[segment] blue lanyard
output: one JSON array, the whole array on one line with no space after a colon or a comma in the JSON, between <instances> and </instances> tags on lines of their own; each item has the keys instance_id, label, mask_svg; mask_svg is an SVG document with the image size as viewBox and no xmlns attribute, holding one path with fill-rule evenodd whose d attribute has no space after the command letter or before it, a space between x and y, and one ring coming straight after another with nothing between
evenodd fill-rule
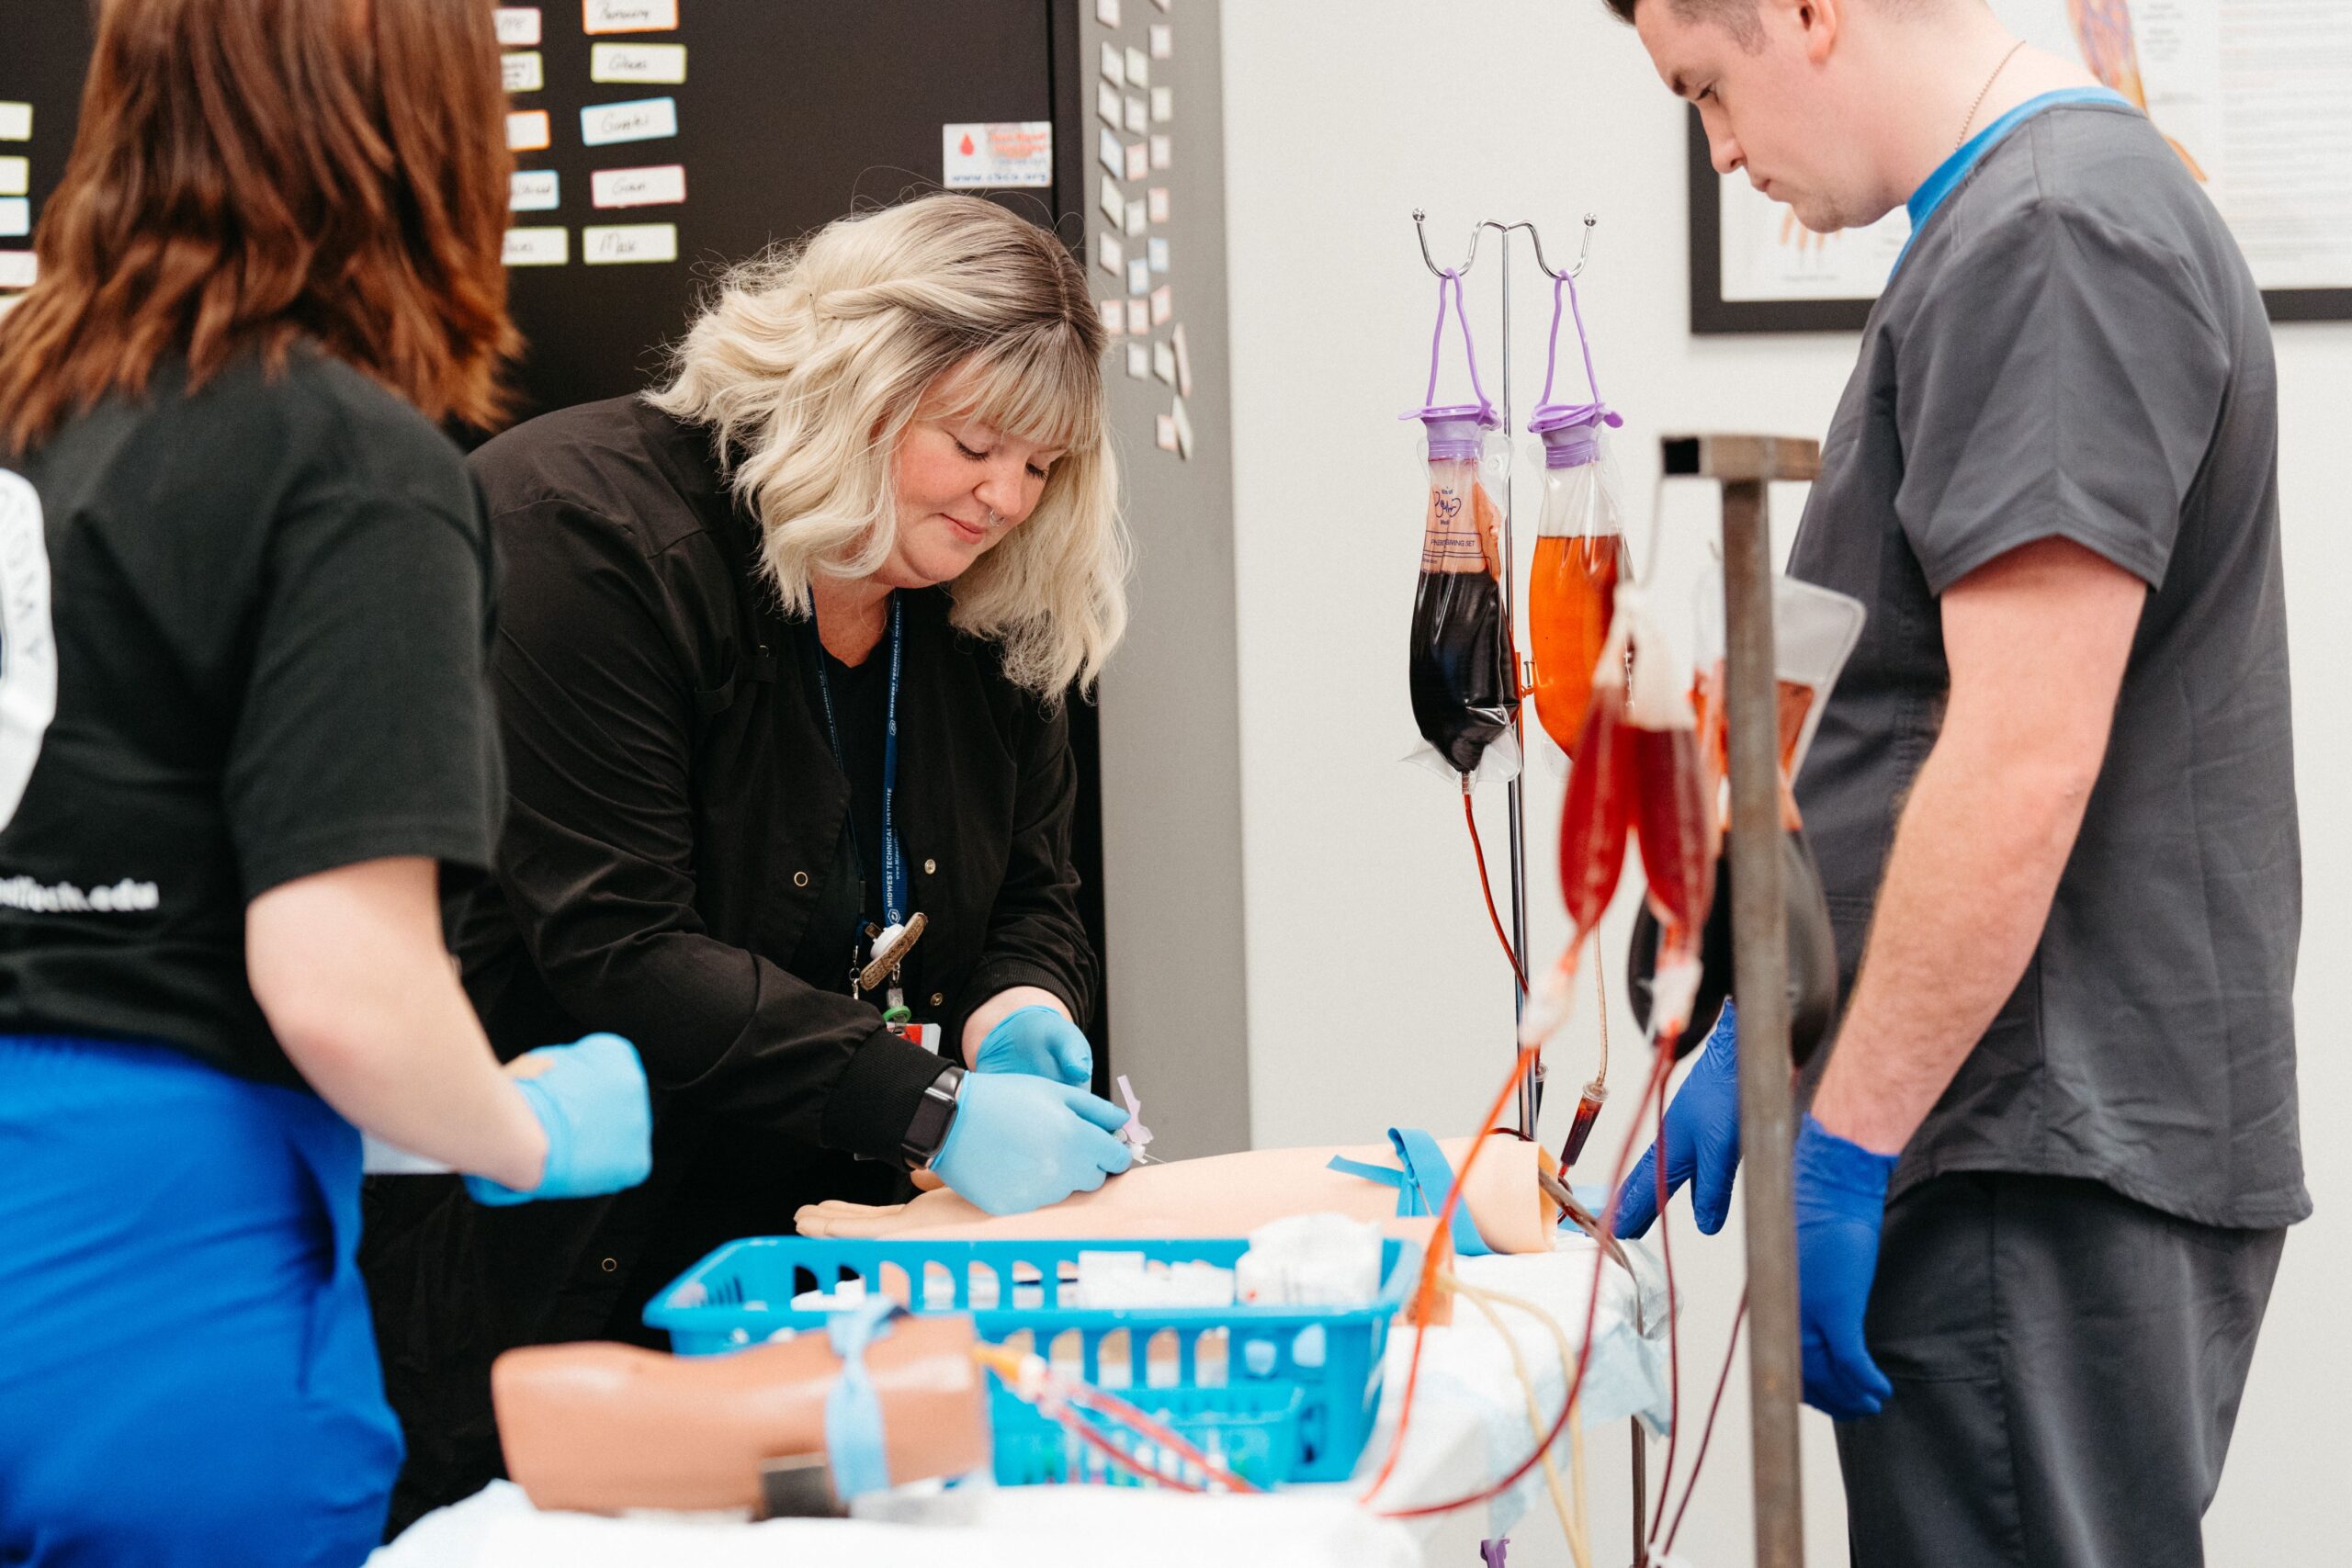
<instances>
[{"instance_id":1,"label":"blue lanyard","mask_svg":"<svg viewBox=\"0 0 2352 1568\"><path fill-rule=\"evenodd\" d=\"M894 592L891 602L891 651L884 756L882 874L885 923L894 927L904 923L906 917L904 894L907 877L894 822L894 801L898 755L897 704L900 686L903 645L902 607ZM837 762L844 761L820 640L816 671L830 739Z\"/></svg>"}]
</instances>

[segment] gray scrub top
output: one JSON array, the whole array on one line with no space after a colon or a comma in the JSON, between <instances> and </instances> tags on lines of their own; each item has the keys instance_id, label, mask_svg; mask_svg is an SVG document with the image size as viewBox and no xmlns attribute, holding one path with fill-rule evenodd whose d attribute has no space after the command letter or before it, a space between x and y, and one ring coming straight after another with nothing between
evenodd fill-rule
<instances>
[{"instance_id":1,"label":"gray scrub top","mask_svg":"<svg viewBox=\"0 0 2352 1568\"><path fill-rule=\"evenodd\" d=\"M2011 116L1922 187L1912 246L1871 314L1791 558L1792 575L1857 596L1870 610L1860 642L1829 703L1797 791L1824 878L1849 997L1902 805L1939 732L1949 682L1938 604L1944 590L2000 554L2041 538L2067 537L2145 581L2152 590L2129 658L2108 753L2044 929L2023 978L1906 1149L1894 1190L1945 1171L1999 1170L2086 1178L2167 1213L2220 1226L2276 1226L2305 1217L2290 1012L2301 905L2276 466L2276 381L2271 339L2257 288L2219 215L2161 136L2121 100L2072 96Z\"/></svg>"}]
</instances>

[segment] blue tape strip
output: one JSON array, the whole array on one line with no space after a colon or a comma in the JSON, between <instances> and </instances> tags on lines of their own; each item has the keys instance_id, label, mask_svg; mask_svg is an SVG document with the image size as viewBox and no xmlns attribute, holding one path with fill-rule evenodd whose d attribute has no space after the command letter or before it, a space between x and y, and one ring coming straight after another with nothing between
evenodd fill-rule
<instances>
[{"instance_id":1,"label":"blue tape strip","mask_svg":"<svg viewBox=\"0 0 2352 1568\"><path fill-rule=\"evenodd\" d=\"M1399 1158L1399 1168L1378 1167L1336 1156L1328 1161L1326 1168L1398 1189L1397 1215L1405 1217L1435 1215L1453 1184L1454 1172L1435 1141L1425 1130L1391 1128L1388 1137ZM1465 1201L1456 1205L1449 1226L1455 1252L1463 1256L1487 1256L1494 1250L1483 1241Z\"/></svg>"},{"instance_id":2,"label":"blue tape strip","mask_svg":"<svg viewBox=\"0 0 2352 1568\"><path fill-rule=\"evenodd\" d=\"M825 1434L828 1461L836 1495L844 1501L890 1487L882 1409L864 1358L866 1346L889 1333L889 1322L904 1310L890 1301L875 1301L832 1314L828 1321L828 1338L843 1365L825 1402Z\"/></svg>"}]
</instances>

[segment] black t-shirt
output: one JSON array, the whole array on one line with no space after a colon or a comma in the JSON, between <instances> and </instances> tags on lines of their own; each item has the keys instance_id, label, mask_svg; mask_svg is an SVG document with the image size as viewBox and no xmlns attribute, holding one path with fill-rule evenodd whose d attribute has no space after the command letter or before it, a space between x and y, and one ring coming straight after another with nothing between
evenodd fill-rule
<instances>
[{"instance_id":1,"label":"black t-shirt","mask_svg":"<svg viewBox=\"0 0 2352 1568\"><path fill-rule=\"evenodd\" d=\"M384 856L426 856L475 870L490 864L504 794L484 674L492 604L487 531L459 452L415 411L350 367L303 348L273 376L242 360L190 396L181 367L160 368L146 397L107 400L0 473L0 573L6 584L0 699L0 1031L159 1040L243 1077L299 1083L248 989L243 909L261 892L308 874Z\"/></svg>"}]
</instances>

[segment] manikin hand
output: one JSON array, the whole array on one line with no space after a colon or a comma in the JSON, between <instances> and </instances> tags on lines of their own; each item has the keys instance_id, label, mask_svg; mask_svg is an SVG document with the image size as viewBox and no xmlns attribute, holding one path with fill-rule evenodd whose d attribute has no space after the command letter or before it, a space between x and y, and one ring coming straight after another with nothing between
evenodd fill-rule
<instances>
[{"instance_id":1,"label":"manikin hand","mask_svg":"<svg viewBox=\"0 0 2352 1568\"><path fill-rule=\"evenodd\" d=\"M1725 1223L1741 1152L1735 1005L1726 1001L1702 1054L1665 1112L1667 1195L1691 1182L1693 1215L1702 1234L1715 1235ZM1637 1163L1621 1192L1614 1229L1619 1237L1643 1236L1657 1216L1659 1201L1657 1181L1657 1147L1654 1144Z\"/></svg>"}]
</instances>

